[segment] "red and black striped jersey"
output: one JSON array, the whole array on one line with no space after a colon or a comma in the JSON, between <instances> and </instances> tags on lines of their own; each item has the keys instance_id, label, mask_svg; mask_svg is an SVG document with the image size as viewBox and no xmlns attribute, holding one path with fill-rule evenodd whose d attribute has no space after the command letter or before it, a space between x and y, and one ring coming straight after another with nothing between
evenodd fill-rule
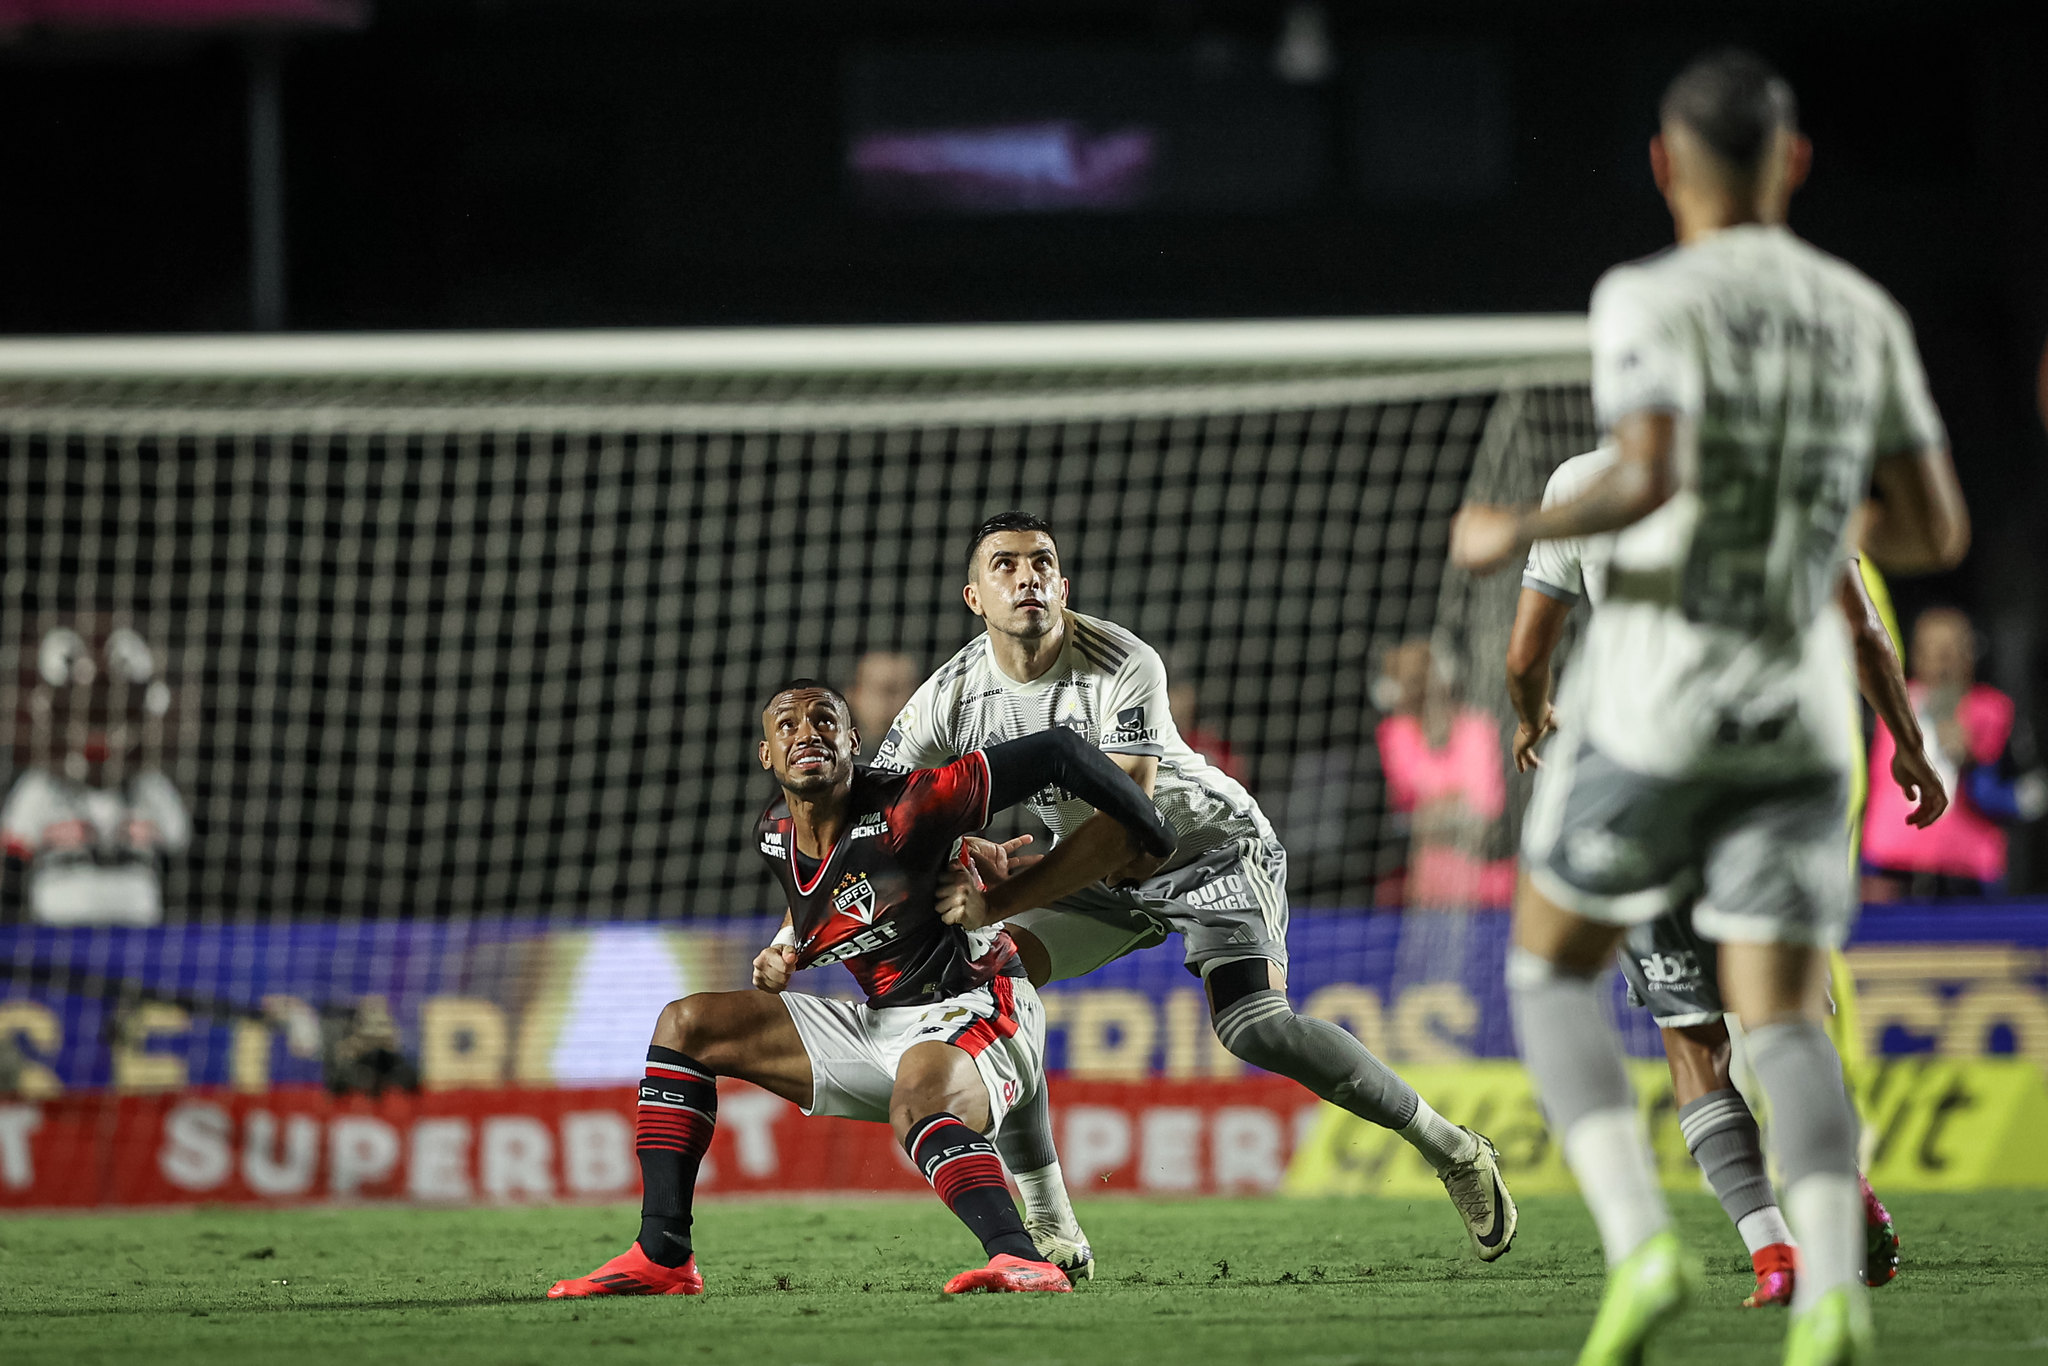
<instances>
[{"instance_id":1,"label":"red and black striped jersey","mask_svg":"<svg viewBox=\"0 0 2048 1366\"><path fill-rule=\"evenodd\" d=\"M796 939L798 969L843 961L876 1008L922 1003L956 995L1002 976L1023 976L1025 971L1008 936L1000 931L974 934L939 920L934 898L940 879L951 867L954 841L987 825L991 789L988 763L978 751L945 766L892 774L857 768L847 800L847 822L835 846L817 864L797 853L787 801L780 793L759 819L758 847L785 891Z\"/></svg>"}]
</instances>

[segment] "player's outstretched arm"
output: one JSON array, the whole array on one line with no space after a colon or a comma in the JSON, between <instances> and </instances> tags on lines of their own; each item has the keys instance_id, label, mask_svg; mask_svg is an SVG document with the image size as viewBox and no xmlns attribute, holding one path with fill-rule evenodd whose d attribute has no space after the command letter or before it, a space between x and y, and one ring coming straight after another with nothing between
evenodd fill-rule
<instances>
[{"instance_id":1,"label":"player's outstretched arm","mask_svg":"<svg viewBox=\"0 0 2048 1366\"><path fill-rule=\"evenodd\" d=\"M1906 819L1919 829L1931 825L1946 809L1950 801L1938 772L1926 755L1924 737L1907 689L1902 666L1888 633L1862 581L1855 560L1845 562L1837 589L1837 602L1849 624L1855 656L1859 690L1896 741L1891 776L1916 809Z\"/></svg>"},{"instance_id":2,"label":"player's outstretched arm","mask_svg":"<svg viewBox=\"0 0 2048 1366\"><path fill-rule=\"evenodd\" d=\"M940 896L942 918L973 928L1058 899L1104 878L1140 853L1163 859L1175 848L1175 837L1143 789L1109 757L1069 730L1058 726L984 751L991 777L990 812L1015 805L1049 785L1065 789L1116 823L1090 821L1027 869L983 893L965 881Z\"/></svg>"},{"instance_id":3,"label":"player's outstretched arm","mask_svg":"<svg viewBox=\"0 0 2048 1366\"><path fill-rule=\"evenodd\" d=\"M1676 490L1675 454L1679 419L1671 410L1647 409L1621 417L1612 430L1619 457L1576 498L1547 507L1514 509L1472 503L1460 509L1451 527L1450 550L1452 561L1475 575L1490 574L1525 555L1532 542L1601 534L1626 528L1664 504Z\"/></svg>"},{"instance_id":4,"label":"player's outstretched arm","mask_svg":"<svg viewBox=\"0 0 2048 1366\"><path fill-rule=\"evenodd\" d=\"M1519 721L1511 753L1518 772L1526 772L1542 763L1534 748L1557 724L1551 704L1552 659L1572 606L1571 602L1525 586L1519 596L1506 659L1506 677L1510 699Z\"/></svg>"}]
</instances>

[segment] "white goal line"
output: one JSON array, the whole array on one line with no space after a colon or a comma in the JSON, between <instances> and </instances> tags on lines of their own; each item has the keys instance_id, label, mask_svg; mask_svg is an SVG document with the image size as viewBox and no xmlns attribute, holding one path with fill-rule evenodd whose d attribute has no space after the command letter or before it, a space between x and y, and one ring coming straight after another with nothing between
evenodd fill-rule
<instances>
[{"instance_id":1,"label":"white goal line","mask_svg":"<svg viewBox=\"0 0 2048 1366\"><path fill-rule=\"evenodd\" d=\"M1588 352L1587 321L1578 313L1452 317L1002 325L555 331L26 338L0 340L0 380L721 374L916 371L961 372L1056 368L1243 366L1577 359Z\"/></svg>"}]
</instances>

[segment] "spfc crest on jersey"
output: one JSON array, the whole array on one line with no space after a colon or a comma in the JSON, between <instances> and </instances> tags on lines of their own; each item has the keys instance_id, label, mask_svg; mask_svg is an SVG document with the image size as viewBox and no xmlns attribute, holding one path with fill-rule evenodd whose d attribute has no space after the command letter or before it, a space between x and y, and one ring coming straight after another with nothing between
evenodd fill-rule
<instances>
[{"instance_id":1,"label":"spfc crest on jersey","mask_svg":"<svg viewBox=\"0 0 2048 1366\"><path fill-rule=\"evenodd\" d=\"M875 890L864 872L853 872L846 875L833 892L833 905L835 913L844 913L865 925L873 925L877 909L877 898Z\"/></svg>"}]
</instances>

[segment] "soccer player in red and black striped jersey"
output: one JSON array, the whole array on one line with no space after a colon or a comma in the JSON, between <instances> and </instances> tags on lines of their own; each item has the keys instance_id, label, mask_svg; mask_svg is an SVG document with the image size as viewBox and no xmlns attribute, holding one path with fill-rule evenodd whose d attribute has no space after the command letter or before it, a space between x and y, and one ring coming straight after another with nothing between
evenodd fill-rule
<instances>
[{"instance_id":1,"label":"soccer player in red and black striped jersey","mask_svg":"<svg viewBox=\"0 0 2048 1366\"><path fill-rule=\"evenodd\" d=\"M754 990L696 994L666 1005L657 1022L640 1091L637 1142L644 1190L641 1232L632 1247L587 1276L555 1283L548 1297L702 1293L690 1232L693 1185L715 1123L717 1076L741 1077L798 1104L807 1112L886 1122L944 1202L980 1240L989 1262L952 1278L945 1291L1067 1291L1070 1283L1033 1245L1009 1192L991 1139L1011 1110L1043 1088L1044 1013L1011 942L1001 929L969 930L941 920L935 896L955 871L959 838L984 827L992 813L1055 787L1110 815L1127 833L1123 850L1054 848L1033 875L1077 891L1143 854L1163 858L1175 847L1171 831L1144 791L1096 748L1062 727L972 753L942 767L887 774L854 767L860 741L846 699L828 686L801 678L777 690L764 710L759 759L783 789L759 822L759 847L786 893L789 910L782 932L754 961ZM868 996L857 1004L784 991L794 970L844 962Z\"/></svg>"}]
</instances>

